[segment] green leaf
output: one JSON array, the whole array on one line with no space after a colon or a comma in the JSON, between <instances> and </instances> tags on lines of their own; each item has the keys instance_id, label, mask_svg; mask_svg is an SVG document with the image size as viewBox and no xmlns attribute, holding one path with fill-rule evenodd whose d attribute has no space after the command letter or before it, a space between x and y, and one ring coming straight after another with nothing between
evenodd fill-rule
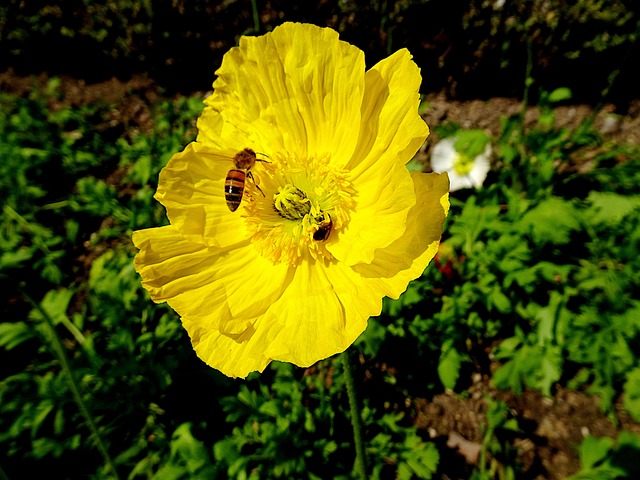
<instances>
[{"instance_id":1,"label":"green leaf","mask_svg":"<svg viewBox=\"0 0 640 480\"><path fill-rule=\"evenodd\" d=\"M411 172L420 172L424 171L424 164L415 158L411 160L406 164L406 168Z\"/></svg>"},{"instance_id":2,"label":"green leaf","mask_svg":"<svg viewBox=\"0 0 640 480\"><path fill-rule=\"evenodd\" d=\"M614 443L612 439L608 437L603 437L599 438L592 436L587 436L580 445L579 450L579 454L583 470L593 469L597 464L605 459L609 453Z\"/></svg>"},{"instance_id":3,"label":"green leaf","mask_svg":"<svg viewBox=\"0 0 640 480\"><path fill-rule=\"evenodd\" d=\"M151 156L147 155L139 157L133 167L131 174L132 178L142 185L147 184L151 176L152 172L152 163Z\"/></svg>"},{"instance_id":4,"label":"green leaf","mask_svg":"<svg viewBox=\"0 0 640 480\"><path fill-rule=\"evenodd\" d=\"M10 350L16 347L35 336L34 331L24 322L7 323L0 323L0 347L2 347L6 350Z\"/></svg>"},{"instance_id":5,"label":"green leaf","mask_svg":"<svg viewBox=\"0 0 640 480\"><path fill-rule=\"evenodd\" d=\"M9 252L3 252L0 256L0 271L11 268L17 267L21 264L32 258L33 254L33 249L26 247L21 247L16 250Z\"/></svg>"},{"instance_id":6,"label":"green leaf","mask_svg":"<svg viewBox=\"0 0 640 480\"><path fill-rule=\"evenodd\" d=\"M239 456L239 452L237 447L235 443L232 438L226 438L215 443L213 447L214 457L217 462L224 462L230 464L237 460Z\"/></svg>"},{"instance_id":7,"label":"green leaf","mask_svg":"<svg viewBox=\"0 0 640 480\"><path fill-rule=\"evenodd\" d=\"M629 413L636 422L640 422L640 367L637 367L626 374L626 380L624 387L623 406Z\"/></svg>"},{"instance_id":8,"label":"green leaf","mask_svg":"<svg viewBox=\"0 0 640 480\"><path fill-rule=\"evenodd\" d=\"M551 103L555 103L571 99L572 97L572 93L570 89L565 87L560 87L551 92L548 97L548 101Z\"/></svg>"},{"instance_id":9,"label":"green leaf","mask_svg":"<svg viewBox=\"0 0 640 480\"><path fill-rule=\"evenodd\" d=\"M551 395L551 388L555 382L559 380L562 374L563 359L559 348L555 347L550 347L545 349L537 375L531 375L531 380L527 383L531 386L540 390L545 396L550 397Z\"/></svg>"},{"instance_id":10,"label":"green leaf","mask_svg":"<svg viewBox=\"0 0 640 480\"><path fill-rule=\"evenodd\" d=\"M570 239L570 235L572 231L579 229L580 225L577 219L577 212L573 206L568 202L556 197L551 197L532 209L524 215L519 223L520 228L526 233L530 233L534 241L539 244L544 243L551 243L557 245L562 245L568 243Z\"/></svg>"},{"instance_id":11,"label":"green leaf","mask_svg":"<svg viewBox=\"0 0 640 480\"><path fill-rule=\"evenodd\" d=\"M429 442L422 442L418 436L414 434L409 436L404 444L412 447L410 451L402 453L402 457L413 474L406 478L410 478L431 479L433 474L436 472L439 461L439 453L435 445Z\"/></svg>"},{"instance_id":12,"label":"green leaf","mask_svg":"<svg viewBox=\"0 0 640 480\"><path fill-rule=\"evenodd\" d=\"M31 432L32 438L37 438L38 431L51 412L54 412L55 406L50 399L43 399L37 406L34 413L35 414L32 419Z\"/></svg>"},{"instance_id":13,"label":"green leaf","mask_svg":"<svg viewBox=\"0 0 640 480\"><path fill-rule=\"evenodd\" d=\"M624 471L625 478L640 478L640 464L638 460L640 453L640 434L624 430L618 436L615 452L611 461L611 464Z\"/></svg>"},{"instance_id":14,"label":"green leaf","mask_svg":"<svg viewBox=\"0 0 640 480\"><path fill-rule=\"evenodd\" d=\"M483 153L487 144L492 138L482 130L478 129L472 129L470 130L458 130L455 135L455 140L454 147L457 151L465 154L470 158L474 158Z\"/></svg>"},{"instance_id":15,"label":"green leaf","mask_svg":"<svg viewBox=\"0 0 640 480\"><path fill-rule=\"evenodd\" d=\"M517 335L506 339L501 342L495 354L498 359L508 358L515 353L517 349L521 348L522 340L521 336Z\"/></svg>"},{"instance_id":16,"label":"green leaf","mask_svg":"<svg viewBox=\"0 0 640 480\"><path fill-rule=\"evenodd\" d=\"M461 364L466 359L466 355L460 354L453 345L453 340L447 340L442 347L437 369L439 377L444 387L453 390L459 377Z\"/></svg>"},{"instance_id":17,"label":"green leaf","mask_svg":"<svg viewBox=\"0 0 640 480\"><path fill-rule=\"evenodd\" d=\"M492 379L497 388L504 389L511 388L517 394L522 392L524 384L542 391L545 395L550 396L552 385L560 378L562 371L563 359L560 348L554 345L531 345L525 344L513 352L500 348L496 353L497 358L512 358L493 373Z\"/></svg>"},{"instance_id":18,"label":"green leaf","mask_svg":"<svg viewBox=\"0 0 640 480\"><path fill-rule=\"evenodd\" d=\"M553 342L557 339L555 338L556 330L556 320L560 310L561 310L563 298L558 292L551 292L549 303L547 306L541 308L536 312L537 332L538 345L543 346L548 342Z\"/></svg>"},{"instance_id":19,"label":"green leaf","mask_svg":"<svg viewBox=\"0 0 640 480\"><path fill-rule=\"evenodd\" d=\"M162 466L163 474L167 474L167 478L182 478L182 476L174 477L171 475L176 475L181 471L188 474L186 478L208 478L204 473L211 467L211 462L208 451L203 442L193 437L190 423L184 423L177 427L172 436L170 448L171 448L171 456L169 462ZM160 476L158 471L157 479L166 477Z\"/></svg>"},{"instance_id":20,"label":"green leaf","mask_svg":"<svg viewBox=\"0 0 640 480\"><path fill-rule=\"evenodd\" d=\"M152 477L151 476L152 480L185 480L190 477L188 477L188 471L184 466L167 463L169 464L162 465Z\"/></svg>"},{"instance_id":21,"label":"green leaf","mask_svg":"<svg viewBox=\"0 0 640 480\"><path fill-rule=\"evenodd\" d=\"M73 296L74 292L68 289L61 289L59 290L51 290L46 293L41 303L42 308L52 320L55 325L68 319L66 314L70 301ZM36 320L42 320L42 314L36 309L34 309L30 312L29 317Z\"/></svg>"},{"instance_id":22,"label":"green leaf","mask_svg":"<svg viewBox=\"0 0 640 480\"><path fill-rule=\"evenodd\" d=\"M625 196L607 192L598 192L592 191L586 199L591 204L590 208L586 210L585 215L592 224L612 226L619 224L628 214L640 207L640 196Z\"/></svg>"},{"instance_id":23,"label":"green leaf","mask_svg":"<svg viewBox=\"0 0 640 480\"><path fill-rule=\"evenodd\" d=\"M376 357L387 335L387 329L381 324L379 320L374 317L369 320L368 325L366 329L356 342L357 347L362 350L363 354L373 358Z\"/></svg>"},{"instance_id":24,"label":"green leaf","mask_svg":"<svg viewBox=\"0 0 640 480\"><path fill-rule=\"evenodd\" d=\"M496 287L491 293L489 299L490 303L501 313L508 313L512 311L512 305L510 299L502 292L500 288Z\"/></svg>"},{"instance_id":25,"label":"green leaf","mask_svg":"<svg viewBox=\"0 0 640 480\"><path fill-rule=\"evenodd\" d=\"M523 387L521 379L521 372L516 361L512 360L507 362L498 368L492 375L492 381L497 388L503 390L512 389L515 394L521 394L523 390Z\"/></svg>"}]
</instances>

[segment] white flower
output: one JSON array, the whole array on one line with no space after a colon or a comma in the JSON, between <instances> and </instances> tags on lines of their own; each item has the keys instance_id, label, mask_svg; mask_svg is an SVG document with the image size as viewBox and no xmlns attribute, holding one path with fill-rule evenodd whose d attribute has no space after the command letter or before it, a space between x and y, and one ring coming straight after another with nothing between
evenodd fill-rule
<instances>
[{"instance_id":1,"label":"white flower","mask_svg":"<svg viewBox=\"0 0 640 480\"><path fill-rule=\"evenodd\" d=\"M431 166L433 171L439 173L448 172L450 181L450 191L453 191L465 188L477 188L481 187L488 174L490 166L491 143L487 142L482 153L472 158L472 157L461 151L456 150L455 145L458 139L455 134L454 136L446 138L437 143L434 147L431 154Z\"/></svg>"}]
</instances>

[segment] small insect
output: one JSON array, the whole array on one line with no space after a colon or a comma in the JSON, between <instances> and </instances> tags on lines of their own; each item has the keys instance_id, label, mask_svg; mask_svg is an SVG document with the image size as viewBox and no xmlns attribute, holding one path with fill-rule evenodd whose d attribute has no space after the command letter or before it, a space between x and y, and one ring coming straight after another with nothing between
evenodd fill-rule
<instances>
[{"instance_id":1,"label":"small insect","mask_svg":"<svg viewBox=\"0 0 640 480\"><path fill-rule=\"evenodd\" d=\"M313 235L313 239L316 241L326 241L330 235L333 225L331 218L327 213L328 220L324 220L320 225Z\"/></svg>"},{"instance_id":2,"label":"small insect","mask_svg":"<svg viewBox=\"0 0 640 480\"><path fill-rule=\"evenodd\" d=\"M256 158L256 152L249 148L246 148L235 155L234 160L235 168L229 170L225 180L225 197L228 208L232 212L236 211L242 200L245 187L245 178L247 177L251 179L258 190L264 195L262 191L255 181L252 173L250 170L254 165L256 161L266 161Z\"/></svg>"}]
</instances>

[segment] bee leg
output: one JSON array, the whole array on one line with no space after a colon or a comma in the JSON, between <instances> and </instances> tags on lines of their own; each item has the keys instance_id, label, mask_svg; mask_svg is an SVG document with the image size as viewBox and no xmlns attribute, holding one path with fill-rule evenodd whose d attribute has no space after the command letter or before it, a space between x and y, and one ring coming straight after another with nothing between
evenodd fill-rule
<instances>
[{"instance_id":1,"label":"bee leg","mask_svg":"<svg viewBox=\"0 0 640 480\"><path fill-rule=\"evenodd\" d=\"M253 182L255 186L260 192L263 196L264 198L265 196L265 194L264 193L255 180L255 179L251 171L249 170L247 173L247 177L251 179Z\"/></svg>"},{"instance_id":2,"label":"bee leg","mask_svg":"<svg viewBox=\"0 0 640 480\"><path fill-rule=\"evenodd\" d=\"M272 163L267 160L262 159L258 158L254 159L259 162L268 163ZM258 155L261 155L267 158L269 158L269 156L263 153L259 152L254 152Z\"/></svg>"}]
</instances>

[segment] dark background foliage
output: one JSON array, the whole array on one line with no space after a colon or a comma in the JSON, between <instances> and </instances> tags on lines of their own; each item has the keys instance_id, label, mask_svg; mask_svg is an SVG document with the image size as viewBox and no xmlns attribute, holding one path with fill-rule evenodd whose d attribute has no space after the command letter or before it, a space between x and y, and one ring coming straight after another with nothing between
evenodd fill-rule
<instances>
[{"instance_id":1,"label":"dark background foliage","mask_svg":"<svg viewBox=\"0 0 640 480\"><path fill-rule=\"evenodd\" d=\"M344 39L365 50L367 60L371 65L399 48L408 47L424 72L423 92L444 91L457 99L521 96L526 74L527 57L531 57L532 75L547 92L561 86L572 88L576 100L597 104L612 72L622 71L610 100L623 107L636 96L634 89L640 81L640 74L630 68L640 57L637 39L640 22L640 10L633 0L565 0L498 1L402 0L398 1L320 0L299 2L252 0L209 1L205 0L87 0L39 1L5 0L0 8L0 71L12 66L19 75L46 72L53 75L67 74L92 82L116 77L125 79L136 73L147 73L169 92L185 93L208 89L223 55L243 35L263 33L286 21L308 22L337 29Z\"/></svg>"}]
</instances>

